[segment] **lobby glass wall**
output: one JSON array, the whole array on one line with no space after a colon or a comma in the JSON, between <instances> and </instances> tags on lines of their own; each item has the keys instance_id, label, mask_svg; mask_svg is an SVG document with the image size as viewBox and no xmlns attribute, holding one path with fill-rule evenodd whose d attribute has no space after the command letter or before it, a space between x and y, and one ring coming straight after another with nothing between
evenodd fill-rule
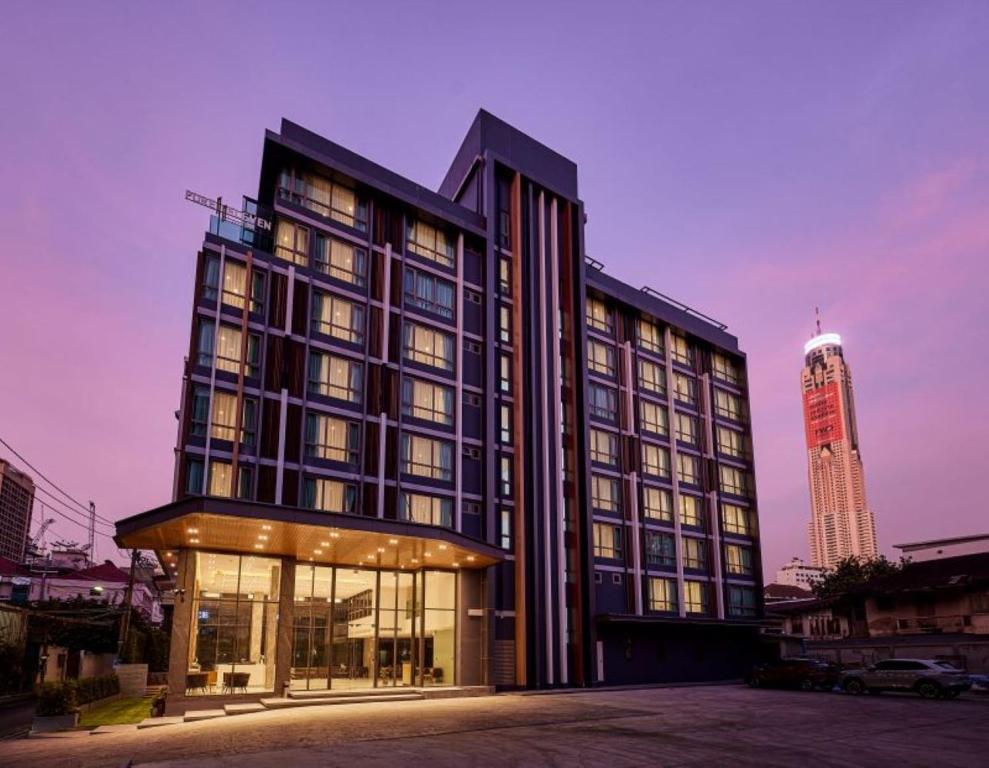
<instances>
[{"instance_id":1,"label":"lobby glass wall","mask_svg":"<svg viewBox=\"0 0 989 768\"><path fill-rule=\"evenodd\" d=\"M193 614L186 681L186 694L251 693L273 690L278 603L281 561L271 558L196 552L195 587L193 593Z\"/></svg>"},{"instance_id":2,"label":"lobby glass wall","mask_svg":"<svg viewBox=\"0 0 989 768\"><path fill-rule=\"evenodd\" d=\"M395 686L446 685L454 683L456 574L436 571L416 572L367 570L298 564L295 576L295 617L293 625L291 687L296 690L349 689Z\"/></svg>"}]
</instances>

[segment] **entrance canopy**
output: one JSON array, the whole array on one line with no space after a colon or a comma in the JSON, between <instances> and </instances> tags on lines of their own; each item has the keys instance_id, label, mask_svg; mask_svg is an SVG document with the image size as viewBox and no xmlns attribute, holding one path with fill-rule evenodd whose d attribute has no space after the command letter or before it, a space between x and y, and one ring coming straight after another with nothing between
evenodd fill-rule
<instances>
[{"instance_id":1,"label":"entrance canopy","mask_svg":"<svg viewBox=\"0 0 989 768\"><path fill-rule=\"evenodd\" d=\"M170 577L175 571L178 549L210 550L233 553L291 557L300 561L320 564L413 570L424 568L484 568L502 560L504 554L497 548L443 527L222 498L197 496L184 499L117 522L115 541L120 547L155 550Z\"/></svg>"}]
</instances>

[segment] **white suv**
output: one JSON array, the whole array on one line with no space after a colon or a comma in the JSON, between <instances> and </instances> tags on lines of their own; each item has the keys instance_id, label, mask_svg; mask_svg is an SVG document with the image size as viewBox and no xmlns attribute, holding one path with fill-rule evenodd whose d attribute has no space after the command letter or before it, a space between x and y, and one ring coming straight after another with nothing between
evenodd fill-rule
<instances>
[{"instance_id":1,"label":"white suv","mask_svg":"<svg viewBox=\"0 0 989 768\"><path fill-rule=\"evenodd\" d=\"M926 698L953 698L972 687L968 675L947 662L934 660L910 659L888 659L860 670L849 671L842 678L841 687L850 694L877 693L884 691L913 691Z\"/></svg>"}]
</instances>

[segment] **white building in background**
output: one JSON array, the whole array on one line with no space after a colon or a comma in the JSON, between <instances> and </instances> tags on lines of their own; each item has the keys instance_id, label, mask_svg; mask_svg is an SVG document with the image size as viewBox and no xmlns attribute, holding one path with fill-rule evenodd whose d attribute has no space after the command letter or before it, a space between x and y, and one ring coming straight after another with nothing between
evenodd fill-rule
<instances>
[{"instance_id":1,"label":"white building in background","mask_svg":"<svg viewBox=\"0 0 989 768\"><path fill-rule=\"evenodd\" d=\"M794 557L778 571L774 583L798 587L809 590L814 581L822 577L827 569L808 565L799 557Z\"/></svg>"},{"instance_id":2,"label":"white building in background","mask_svg":"<svg viewBox=\"0 0 989 768\"><path fill-rule=\"evenodd\" d=\"M902 557L917 562L954 557L964 555L989 553L989 534L980 534L894 545L894 548L900 550Z\"/></svg>"}]
</instances>

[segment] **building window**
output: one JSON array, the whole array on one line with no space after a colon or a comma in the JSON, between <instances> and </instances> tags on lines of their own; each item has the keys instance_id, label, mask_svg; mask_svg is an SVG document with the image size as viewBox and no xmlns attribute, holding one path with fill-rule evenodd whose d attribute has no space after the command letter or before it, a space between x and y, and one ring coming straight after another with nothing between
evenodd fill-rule
<instances>
[{"instance_id":1,"label":"building window","mask_svg":"<svg viewBox=\"0 0 989 768\"><path fill-rule=\"evenodd\" d=\"M406 359L415 362L448 371L452 371L454 366L454 340L452 335L420 325L413 323L406 323L404 327L404 354Z\"/></svg>"},{"instance_id":2,"label":"building window","mask_svg":"<svg viewBox=\"0 0 989 768\"><path fill-rule=\"evenodd\" d=\"M455 266L456 251L455 238L443 231L421 221L417 221L407 224L407 251L450 268Z\"/></svg>"},{"instance_id":3,"label":"building window","mask_svg":"<svg viewBox=\"0 0 989 768\"><path fill-rule=\"evenodd\" d=\"M311 323L313 332L322 334L354 344L362 344L364 339L364 319L365 311L363 306L342 298L314 290L312 298L312 316Z\"/></svg>"},{"instance_id":4,"label":"building window","mask_svg":"<svg viewBox=\"0 0 989 768\"><path fill-rule=\"evenodd\" d=\"M647 531L645 535L646 561L648 565L664 567L675 567L676 561L675 540L672 534L653 532Z\"/></svg>"},{"instance_id":5,"label":"building window","mask_svg":"<svg viewBox=\"0 0 989 768\"><path fill-rule=\"evenodd\" d=\"M681 484L700 485L699 470L699 459L695 456L683 453L678 453L677 458L677 473L678 479Z\"/></svg>"},{"instance_id":6,"label":"building window","mask_svg":"<svg viewBox=\"0 0 989 768\"><path fill-rule=\"evenodd\" d=\"M505 354L499 355L499 388L502 393L511 393L511 358Z\"/></svg>"},{"instance_id":7,"label":"building window","mask_svg":"<svg viewBox=\"0 0 989 768\"><path fill-rule=\"evenodd\" d=\"M677 586L676 581L672 579L653 577L649 577L649 610L674 613L678 611Z\"/></svg>"},{"instance_id":8,"label":"building window","mask_svg":"<svg viewBox=\"0 0 989 768\"><path fill-rule=\"evenodd\" d=\"M216 349L216 369L239 375L242 355L242 334L240 329L221 324L216 335L214 322L204 319L200 321L197 349L197 365L211 367L215 345ZM245 374L251 378L259 376L260 344L260 337L255 334L248 334L247 357L245 361Z\"/></svg>"},{"instance_id":9,"label":"building window","mask_svg":"<svg viewBox=\"0 0 989 768\"><path fill-rule=\"evenodd\" d=\"M684 443L692 445L696 445L697 441L697 418L683 413L676 413L676 439Z\"/></svg>"},{"instance_id":10,"label":"building window","mask_svg":"<svg viewBox=\"0 0 989 768\"><path fill-rule=\"evenodd\" d=\"M186 466L186 491L191 494L198 495L203 494L204 469L204 463L202 459L198 459L188 458Z\"/></svg>"},{"instance_id":11,"label":"building window","mask_svg":"<svg viewBox=\"0 0 989 768\"><path fill-rule=\"evenodd\" d=\"M659 477L670 478L670 455L669 450L663 447L643 442L641 446L642 466L642 472Z\"/></svg>"},{"instance_id":12,"label":"building window","mask_svg":"<svg viewBox=\"0 0 989 768\"><path fill-rule=\"evenodd\" d=\"M509 405L501 404L499 411L499 442L503 445L512 445L512 412Z\"/></svg>"},{"instance_id":13,"label":"building window","mask_svg":"<svg viewBox=\"0 0 989 768\"><path fill-rule=\"evenodd\" d=\"M593 475L591 476L591 493L592 507L596 510L614 513L618 512L619 508L619 488L617 479Z\"/></svg>"},{"instance_id":14,"label":"building window","mask_svg":"<svg viewBox=\"0 0 989 768\"><path fill-rule=\"evenodd\" d=\"M308 265L309 229L285 219L279 219L277 223L275 251L275 256L304 267Z\"/></svg>"},{"instance_id":15,"label":"building window","mask_svg":"<svg viewBox=\"0 0 989 768\"><path fill-rule=\"evenodd\" d=\"M511 343L511 314L509 306L503 305L499 307L499 340L503 343Z\"/></svg>"},{"instance_id":16,"label":"building window","mask_svg":"<svg viewBox=\"0 0 989 768\"><path fill-rule=\"evenodd\" d=\"M232 465L228 462L223 462L216 460L211 460L209 464L209 473L208 494L212 496L223 497L228 498L232 496Z\"/></svg>"},{"instance_id":17,"label":"building window","mask_svg":"<svg viewBox=\"0 0 989 768\"><path fill-rule=\"evenodd\" d=\"M743 535L750 535L749 515L748 510L735 504L723 503L721 506L722 512L723 528L725 532Z\"/></svg>"},{"instance_id":18,"label":"building window","mask_svg":"<svg viewBox=\"0 0 989 768\"><path fill-rule=\"evenodd\" d=\"M684 602L687 614L706 614L708 611L708 588L706 583L688 580L684 582Z\"/></svg>"},{"instance_id":19,"label":"building window","mask_svg":"<svg viewBox=\"0 0 989 768\"><path fill-rule=\"evenodd\" d=\"M252 270L251 287L251 296L250 313L263 314L265 302L265 274L255 269Z\"/></svg>"},{"instance_id":20,"label":"building window","mask_svg":"<svg viewBox=\"0 0 989 768\"><path fill-rule=\"evenodd\" d=\"M646 391L666 397L666 374L663 367L652 362L640 358L638 361L638 373L639 387Z\"/></svg>"},{"instance_id":21,"label":"building window","mask_svg":"<svg viewBox=\"0 0 989 768\"><path fill-rule=\"evenodd\" d=\"M697 399L696 386L696 382L693 378L678 372L674 374L674 393L675 399L679 402L687 404L692 406L696 406Z\"/></svg>"},{"instance_id":22,"label":"building window","mask_svg":"<svg viewBox=\"0 0 989 768\"><path fill-rule=\"evenodd\" d=\"M219 283L219 258L211 254L204 254L203 278L201 292L201 297L206 300L215 301L218 295Z\"/></svg>"},{"instance_id":23,"label":"building window","mask_svg":"<svg viewBox=\"0 0 989 768\"><path fill-rule=\"evenodd\" d=\"M684 525L698 527L703 527L703 517L702 502L700 498L682 493L679 497L679 508L681 524Z\"/></svg>"},{"instance_id":24,"label":"building window","mask_svg":"<svg viewBox=\"0 0 989 768\"><path fill-rule=\"evenodd\" d=\"M360 287L365 286L367 254L365 249L317 231L315 238L315 245L313 261L314 269L332 278Z\"/></svg>"},{"instance_id":25,"label":"building window","mask_svg":"<svg viewBox=\"0 0 989 768\"><path fill-rule=\"evenodd\" d=\"M640 318L637 322L637 336L640 347L661 355L663 354L663 333L657 325L647 320Z\"/></svg>"},{"instance_id":26,"label":"building window","mask_svg":"<svg viewBox=\"0 0 989 768\"><path fill-rule=\"evenodd\" d=\"M242 464L238 468L238 483L237 498L244 500L249 500L253 498L253 468Z\"/></svg>"},{"instance_id":27,"label":"building window","mask_svg":"<svg viewBox=\"0 0 989 768\"><path fill-rule=\"evenodd\" d=\"M499 495L503 498L511 498L513 494L512 491L512 465L510 456L505 455L500 457L499 462Z\"/></svg>"},{"instance_id":28,"label":"building window","mask_svg":"<svg viewBox=\"0 0 989 768\"><path fill-rule=\"evenodd\" d=\"M246 305L247 295L247 266L231 260L225 260L223 274L222 303L242 310Z\"/></svg>"},{"instance_id":29,"label":"building window","mask_svg":"<svg viewBox=\"0 0 989 768\"><path fill-rule=\"evenodd\" d=\"M236 437L236 424L237 396L232 393L214 390L211 426L211 438L233 442ZM241 442L248 446L253 445L256 429L256 401L245 398L243 402L241 433Z\"/></svg>"},{"instance_id":30,"label":"building window","mask_svg":"<svg viewBox=\"0 0 989 768\"><path fill-rule=\"evenodd\" d=\"M590 429L590 455L592 462L613 466L617 464L617 437L613 434L597 429Z\"/></svg>"},{"instance_id":31,"label":"building window","mask_svg":"<svg viewBox=\"0 0 989 768\"><path fill-rule=\"evenodd\" d=\"M590 415L610 421L614 421L616 417L617 403L617 395L613 389L591 382L588 389L589 411Z\"/></svg>"},{"instance_id":32,"label":"building window","mask_svg":"<svg viewBox=\"0 0 989 768\"><path fill-rule=\"evenodd\" d=\"M451 282L421 270L406 266L405 275L405 300L407 305L451 319L454 317L455 287Z\"/></svg>"},{"instance_id":33,"label":"building window","mask_svg":"<svg viewBox=\"0 0 989 768\"><path fill-rule=\"evenodd\" d=\"M593 549L595 557L614 559L620 559L622 555L622 529L618 526L600 523L593 523Z\"/></svg>"},{"instance_id":34,"label":"building window","mask_svg":"<svg viewBox=\"0 0 989 768\"><path fill-rule=\"evenodd\" d=\"M416 523L440 526L450 528L454 525L452 513L453 505L453 499L413 493L402 493L401 519Z\"/></svg>"},{"instance_id":35,"label":"building window","mask_svg":"<svg viewBox=\"0 0 989 768\"><path fill-rule=\"evenodd\" d=\"M500 511L499 545L503 549L510 550L512 546L512 510L503 507Z\"/></svg>"},{"instance_id":36,"label":"building window","mask_svg":"<svg viewBox=\"0 0 989 768\"><path fill-rule=\"evenodd\" d=\"M588 367L591 371L611 377L615 376L615 352L613 347L592 339L588 339L587 346Z\"/></svg>"},{"instance_id":37,"label":"building window","mask_svg":"<svg viewBox=\"0 0 989 768\"><path fill-rule=\"evenodd\" d=\"M511 296L512 291L511 276L511 262L509 258L503 256L499 260L499 290L502 295L507 296Z\"/></svg>"},{"instance_id":38,"label":"building window","mask_svg":"<svg viewBox=\"0 0 989 768\"><path fill-rule=\"evenodd\" d=\"M672 496L669 490L648 486L643 486L643 508L644 516L648 518L670 522L673 520L672 508Z\"/></svg>"},{"instance_id":39,"label":"building window","mask_svg":"<svg viewBox=\"0 0 989 768\"><path fill-rule=\"evenodd\" d=\"M209 388L202 386L195 386L193 392L193 397L190 421L190 431L192 436L197 437L205 437L207 433L209 422Z\"/></svg>"},{"instance_id":40,"label":"building window","mask_svg":"<svg viewBox=\"0 0 989 768\"><path fill-rule=\"evenodd\" d=\"M453 425L453 390L449 387L409 377L405 377L402 384L402 413L407 416L446 425Z\"/></svg>"},{"instance_id":41,"label":"building window","mask_svg":"<svg viewBox=\"0 0 989 768\"><path fill-rule=\"evenodd\" d=\"M610 334L613 332L613 321L612 314L603 301L592 297L587 297L586 302L586 322L592 328Z\"/></svg>"},{"instance_id":42,"label":"building window","mask_svg":"<svg viewBox=\"0 0 989 768\"><path fill-rule=\"evenodd\" d=\"M305 452L307 457L353 464L357 464L359 453L360 426L356 423L325 414L309 412L306 417L305 442Z\"/></svg>"},{"instance_id":43,"label":"building window","mask_svg":"<svg viewBox=\"0 0 989 768\"><path fill-rule=\"evenodd\" d=\"M671 356L674 361L686 366L693 366L693 349L684 337L677 334L671 334Z\"/></svg>"},{"instance_id":44,"label":"building window","mask_svg":"<svg viewBox=\"0 0 989 768\"><path fill-rule=\"evenodd\" d=\"M303 485L303 506L308 508L332 513L353 514L356 500L356 486L335 480L321 478L305 477Z\"/></svg>"},{"instance_id":45,"label":"building window","mask_svg":"<svg viewBox=\"0 0 989 768\"><path fill-rule=\"evenodd\" d=\"M367 231L367 207L352 188L345 185L314 174L296 175L292 171L286 170L281 173L278 190L279 197L287 199L312 211L323 217L338 221L361 232Z\"/></svg>"},{"instance_id":46,"label":"building window","mask_svg":"<svg viewBox=\"0 0 989 768\"><path fill-rule=\"evenodd\" d=\"M707 555L706 544L703 540L686 537L682 538L683 552L683 567L697 570L706 570L707 566Z\"/></svg>"},{"instance_id":47,"label":"building window","mask_svg":"<svg viewBox=\"0 0 989 768\"><path fill-rule=\"evenodd\" d=\"M745 420L745 413L743 401L739 396L716 387L714 391L715 397L714 409L717 416L740 422Z\"/></svg>"},{"instance_id":48,"label":"building window","mask_svg":"<svg viewBox=\"0 0 989 768\"><path fill-rule=\"evenodd\" d=\"M757 615L756 596L754 589L742 586L728 585L728 612L730 616L751 617Z\"/></svg>"},{"instance_id":49,"label":"building window","mask_svg":"<svg viewBox=\"0 0 989 768\"><path fill-rule=\"evenodd\" d=\"M361 403L363 384L363 372L360 363L341 357L337 357L323 352L311 351L309 356L308 385L309 392L353 403Z\"/></svg>"},{"instance_id":50,"label":"building window","mask_svg":"<svg viewBox=\"0 0 989 768\"><path fill-rule=\"evenodd\" d=\"M718 425L716 430L717 438L717 444L719 453L736 458L743 459L747 457L749 453L747 447L745 437L743 433Z\"/></svg>"},{"instance_id":51,"label":"building window","mask_svg":"<svg viewBox=\"0 0 989 768\"><path fill-rule=\"evenodd\" d=\"M733 544L726 544L724 548L727 573L735 575L752 575L753 571L752 552L751 548Z\"/></svg>"},{"instance_id":52,"label":"building window","mask_svg":"<svg viewBox=\"0 0 989 768\"><path fill-rule=\"evenodd\" d=\"M402 473L449 482L453 479L452 458L452 445L447 442L407 433L402 435Z\"/></svg>"},{"instance_id":53,"label":"building window","mask_svg":"<svg viewBox=\"0 0 989 768\"><path fill-rule=\"evenodd\" d=\"M663 406L654 403L644 399L639 400L640 410L640 429L659 435L667 436L669 431L667 409Z\"/></svg>"},{"instance_id":54,"label":"building window","mask_svg":"<svg viewBox=\"0 0 989 768\"><path fill-rule=\"evenodd\" d=\"M716 378L736 386L740 385L741 381L741 376L739 368L729 357L715 351L712 356L712 363L713 373Z\"/></svg>"},{"instance_id":55,"label":"building window","mask_svg":"<svg viewBox=\"0 0 989 768\"><path fill-rule=\"evenodd\" d=\"M748 496L748 489L747 474L740 470L730 466L720 465L719 469L720 489L722 492L744 497Z\"/></svg>"}]
</instances>

